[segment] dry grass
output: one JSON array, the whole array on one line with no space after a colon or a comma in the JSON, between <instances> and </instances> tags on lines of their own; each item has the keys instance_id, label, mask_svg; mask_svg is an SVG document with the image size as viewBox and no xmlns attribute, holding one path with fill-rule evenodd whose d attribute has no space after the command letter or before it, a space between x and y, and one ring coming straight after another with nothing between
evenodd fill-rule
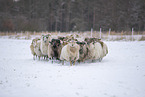
<instances>
[{"instance_id":1,"label":"dry grass","mask_svg":"<svg viewBox=\"0 0 145 97\"><path fill-rule=\"evenodd\" d=\"M92 34L92 36L91 36L91 32L90 31L82 32L32 32L26 31L24 32L0 32L0 36L8 36L9 38L24 39L30 39L35 36L39 37L43 34L46 34L51 33L51 35L55 37L56 36L65 36L73 34L79 35L80 37L94 37L100 38L100 32L98 31L94 31ZM111 31L109 36L109 32L103 32L101 33L101 37L103 40L114 41L118 41L122 40L127 41L133 41L131 40L135 41L133 40L140 41L144 41L145 39L145 31L141 32L134 32L134 36L132 40L132 32L128 32L124 31L123 33L123 31L119 33L117 32Z\"/></svg>"}]
</instances>

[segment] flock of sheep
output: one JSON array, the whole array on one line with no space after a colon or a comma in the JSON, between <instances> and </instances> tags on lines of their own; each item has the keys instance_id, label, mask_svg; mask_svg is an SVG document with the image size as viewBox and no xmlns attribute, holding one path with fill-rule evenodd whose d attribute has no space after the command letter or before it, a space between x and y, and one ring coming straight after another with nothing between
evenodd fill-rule
<instances>
[{"instance_id":1,"label":"flock of sheep","mask_svg":"<svg viewBox=\"0 0 145 97\"><path fill-rule=\"evenodd\" d=\"M36 38L32 40L32 42L30 46L31 52L33 55L33 59L37 58L38 57L40 61L40 58L43 58L47 60L52 60L54 59L62 61L62 65L64 65L64 61L66 61L70 62L70 65L75 65L75 63L76 61L81 62L83 62L87 60L93 60L91 61L97 60L101 61L103 57L107 55L108 54L108 50L107 46L103 41L102 43L101 39L95 38L83 38L78 35L70 35L63 37L65 36L58 36L54 38L51 34L47 34L45 35L41 35L41 37L40 38Z\"/></svg>"}]
</instances>

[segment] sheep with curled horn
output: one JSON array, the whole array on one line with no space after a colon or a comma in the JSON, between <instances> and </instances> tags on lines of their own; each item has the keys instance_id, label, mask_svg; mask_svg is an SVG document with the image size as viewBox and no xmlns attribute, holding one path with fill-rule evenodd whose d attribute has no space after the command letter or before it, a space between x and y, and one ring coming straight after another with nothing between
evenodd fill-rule
<instances>
[{"instance_id":1,"label":"sheep with curled horn","mask_svg":"<svg viewBox=\"0 0 145 97\"><path fill-rule=\"evenodd\" d=\"M48 58L48 49L49 41L51 41L51 35L49 34L45 35L42 35L41 38L40 49L42 53L42 56L44 56L44 60L46 58Z\"/></svg>"},{"instance_id":2,"label":"sheep with curled horn","mask_svg":"<svg viewBox=\"0 0 145 97\"><path fill-rule=\"evenodd\" d=\"M79 58L79 51L80 47L76 42L72 40L73 41L71 41L66 45L62 48L61 52L60 59L61 60L63 61L62 64L63 65L64 65L64 60L68 61L68 63L69 61L71 66L73 62L73 65L75 65L75 63Z\"/></svg>"}]
</instances>

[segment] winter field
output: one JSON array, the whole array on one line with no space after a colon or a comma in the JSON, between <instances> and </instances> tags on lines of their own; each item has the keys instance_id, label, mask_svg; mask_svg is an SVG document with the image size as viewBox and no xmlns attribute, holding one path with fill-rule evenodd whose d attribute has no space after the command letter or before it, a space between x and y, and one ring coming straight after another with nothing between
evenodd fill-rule
<instances>
[{"instance_id":1,"label":"winter field","mask_svg":"<svg viewBox=\"0 0 145 97\"><path fill-rule=\"evenodd\" d=\"M43 60L44 59L38 60L34 60L31 54L30 49L31 40L20 40L16 39L0 38L0 97L145 97L145 41L132 41L134 42L128 41L129 42L121 41L104 41L108 46L109 50L109 54L100 62L97 61L93 63L88 62L84 63L78 63L74 66L69 66L67 61L63 67L60 62L54 62Z\"/></svg>"}]
</instances>

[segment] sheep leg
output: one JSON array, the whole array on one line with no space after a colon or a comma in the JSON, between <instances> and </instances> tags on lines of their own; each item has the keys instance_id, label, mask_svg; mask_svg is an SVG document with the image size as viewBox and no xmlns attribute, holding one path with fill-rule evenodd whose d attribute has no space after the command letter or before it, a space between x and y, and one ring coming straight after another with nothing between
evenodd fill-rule
<instances>
[{"instance_id":1,"label":"sheep leg","mask_svg":"<svg viewBox=\"0 0 145 97\"><path fill-rule=\"evenodd\" d=\"M50 59L52 58L48 58L48 61L52 60Z\"/></svg>"},{"instance_id":2,"label":"sheep leg","mask_svg":"<svg viewBox=\"0 0 145 97\"><path fill-rule=\"evenodd\" d=\"M72 66L72 61L70 61L70 65Z\"/></svg>"},{"instance_id":3,"label":"sheep leg","mask_svg":"<svg viewBox=\"0 0 145 97\"><path fill-rule=\"evenodd\" d=\"M33 60L35 60L35 56L33 56Z\"/></svg>"},{"instance_id":4,"label":"sheep leg","mask_svg":"<svg viewBox=\"0 0 145 97\"><path fill-rule=\"evenodd\" d=\"M40 56L38 56L39 58L40 61Z\"/></svg>"},{"instance_id":5,"label":"sheep leg","mask_svg":"<svg viewBox=\"0 0 145 97\"><path fill-rule=\"evenodd\" d=\"M52 65L53 64L53 60L54 62L53 57L51 57L52 61Z\"/></svg>"},{"instance_id":6,"label":"sheep leg","mask_svg":"<svg viewBox=\"0 0 145 97\"><path fill-rule=\"evenodd\" d=\"M73 65L75 65L76 60L76 56L74 59L74 61Z\"/></svg>"},{"instance_id":7,"label":"sheep leg","mask_svg":"<svg viewBox=\"0 0 145 97\"><path fill-rule=\"evenodd\" d=\"M48 60L48 56L46 56L46 60Z\"/></svg>"},{"instance_id":8,"label":"sheep leg","mask_svg":"<svg viewBox=\"0 0 145 97\"><path fill-rule=\"evenodd\" d=\"M45 61L45 57L44 55L44 59Z\"/></svg>"},{"instance_id":9,"label":"sheep leg","mask_svg":"<svg viewBox=\"0 0 145 97\"><path fill-rule=\"evenodd\" d=\"M62 62L62 65L64 65L64 59Z\"/></svg>"},{"instance_id":10,"label":"sheep leg","mask_svg":"<svg viewBox=\"0 0 145 97\"><path fill-rule=\"evenodd\" d=\"M75 65L76 60L75 59L73 65Z\"/></svg>"},{"instance_id":11,"label":"sheep leg","mask_svg":"<svg viewBox=\"0 0 145 97\"><path fill-rule=\"evenodd\" d=\"M102 60L102 58L99 58L99 62L103 61Z\"/></svg>"},{"instance_id":12,"label":"sheep leg","mask_svg":"<svg viewBox=\"0 0 145 97\"><path fill-rule=\"evenodd\" d=\"M80 64L80 62L82 61L78 60L79 64Z\"/></svg>"},{"instance_id":13,"label":"sheep leg","mask_svg":"<svg viewBox=\"0 0 145 97\"><path fill-rule=\"evenodd\" d=\"M83 59L82 62L85 63L85 59Z\"/></svg>"},{"instance_id":14,"label":"sheep leg","mask_svg":"<svg viewBox=\"0 0 145 97\"><path fill-rule=\"evenodd\" d=\"M71 57L69 58L70 62L71 67L72 65Z\"/></svg>"}]
</instances>

